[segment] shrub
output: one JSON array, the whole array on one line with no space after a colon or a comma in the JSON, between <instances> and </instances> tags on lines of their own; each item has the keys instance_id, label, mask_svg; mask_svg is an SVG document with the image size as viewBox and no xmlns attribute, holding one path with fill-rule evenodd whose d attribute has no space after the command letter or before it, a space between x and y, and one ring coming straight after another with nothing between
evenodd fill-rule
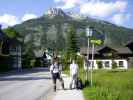
<instances>
[{"instance_id":1,"label":"shrub","mask_svg":"<svg viewBox=\"0 0 133 100\"><path fill-rule=\"evenodd\" d=\"M9 56L4 56L0 55L0 72L2 72L6 71L11 70L11 69L12 65L11 67L12 62L11 64L12 58Z\"/></svg>"},{"instance_id":2,"label":"shrub","mask_svg":"<svg viewBox=\"0 0 133 100\"><path fill-rule=\"evenodd\" d=\"M22 59L22 68L31 68L30 63L31 58L26 58L28 57Z\"/></svg>"},{"instance_id":3,"label":"shrub","mask_svg":"<svg viewBox=\"0 0 133 100\"><path fill-rule=\"evenodd\" d=\"M30 66L33 67L35 66L35 61L37 60L33 59L31 60L30 61Z\"/></svg>"},{"instance_id":4,"label":"shrub","mask_svg":"<svg viewBox=\"0 0 133 100\"><path fill-rule=\"evenodd\" d=\"M101 69L103 67L102 62L103 61L98 61L96 62L97 64L99 69Z\"/></svg>"},{"instance_id":5,"label":"shrub","mask_svg":"<svg viewBox=\"0 0 133 100\"><path fill-rule=\"evenodd\" d=\"M36 58L35 63L35 65L33 66L37 67L41 67L43 64L42 60L40 59L42 58Z\"/></svg>"},{"instance_id":6,"label":"shrub","mask_svg":"<svg viewBox=\"0 0 133 100\"><path fill-rule=\"evenodd\" d=\"M31 60L35 59L34 58L28 55L23 55L22 58L22 68L32 68L31 64Z\"/></svg>"},{"instance_id":7,"label":"shrub","mask_svg":"<svg viewBox=\"0 0 133 100\"><path fill-rule=\"evenodd\" d=\"M114 61L112 61L112 69L116 69L118 67L116 62Z\"/></svg>"},{"instance_id":8,"label":"shrub","mask_svg":"<svg viewBox=\"0 0 133 100\"><path fill-rule=\"evenodd\" d=\"M66 53L63 54L65 55L61 55L63 56L59 59L62 61L60 61L63 66L64 71L65 70L68 70L69 68L70 60L70 56Z\"/></svg>"},{"instance_id":9,"label":"shrub","mask_svg":"<svg viewBox=\"0 0 133 100\"><path fill-rule=\"evenodd\" d=\"M82 69L84 62L84 60L82 56L77 56L77 63L80 69L81 67Z\"/></svg>"}]
</instances>

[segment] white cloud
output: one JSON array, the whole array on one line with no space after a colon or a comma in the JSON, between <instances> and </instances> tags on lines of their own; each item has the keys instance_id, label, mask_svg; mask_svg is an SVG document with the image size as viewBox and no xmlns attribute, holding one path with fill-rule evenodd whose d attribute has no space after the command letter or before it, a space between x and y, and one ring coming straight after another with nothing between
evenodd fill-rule
<instances>
[{"instance_id":1,"label":"white cloud","mask_svg":"<svg viewBox=\"0 0 133 100\"><path fill-rule=\"evenodd\" d=\"M13 15L9 14L5 14L1 16L0 17L0 24L7 26L12 26L19 23L19 21L17 17Z\"/></svg>"},{"instance_id":2,"label":"white cloud","mask_svg":"<svg viewBox=\"0 0 133 100\"><path fill-rule=\"evenodd\" d=\"M33 14L26 14L21 18L17 18L19 17L9 14L2 14L4 15L0 15L0 24L1 24L3 28L5 28L9 26L13 26L22 22L30 19L37 18L37 15Z\"/></svg>"},{"instance_id":3,"label":"white cloud","mask_svg":"<svg viewBox=\"0 0 133 100\"><path fill-rule=\"evenodd\" d=\"M59 6L57 6L58 8L67 9L73 8L75 7L79 7L80 9L80 13L83 14L89 15L95 17L107 17L117 12L117 13L124 12L126 10L127 6L127 1L121 0L117 0L113 2L114 1L107 2L100 0L54 0L57 4L59 4ZM63 4L61 6L59 3Z\"/></svg>"},{"instance_id":4,"label":"white cloud","mask_svg":"<svg viewBox=\"0 0 133 100\"><path fill-rule=\"evenodd\" d=\"M79 4L85 1L88 1L86 0L53 0L57 3L59 3L60 2L66 4L66 3Z\"/></svg>"},{"instance_id":5,"label":"white cloud","mask_svg":"<svg viewBox=\"0 0 133 100\"><path fill-rule=\"evenodd\" d=\"M57 6L57 8L65 9L74 8L75 6L75 5L70 3L69 5L68 3L62 6Z\"/></svg>"},{"instance_id":6,"label":"white cloud","mask_svg":"<svg viewBox=\"0 0 133 100\"><path fill-rule=\"evenodd\" d=\"M69 9L77 6L78 5L79 5L85 2L86 1L88 0L53 0L57 3L63 3L63 5L59 5L58 8L67 9Z\"/></svg>"},{"instance_id":7,"label":"white cloud","mask_svg":"<svg viewBox=\"0 0 133 100\"><path fill-rule=\"evenodd\" d=\"M130 14L126 14L120 13L115 15L114 15L111 20L116 24L118 25L122 25L127 21L130 19L131 15Z\"/></svg>"},{"instance_id":8,"label":"white cloud","mask_svg":"<svg viewBox=\"0 0 133 100\"><path fill-rule=\"evenodd\" d=\"M54 0L56 3L61 2L61 0Z\"/></svg>"},{"instance_id":9,"label":"white cloud","mask_svg":"<svg viewBox=\"0 0 133 100\"><path fill-rule=\"evenodd\" d=\"M108 17L114 13L119 12L124 12L124 10L125 10L127 6L127 2L125 1L108 2L98 1L100 0L96 1L91 1L87 3L81 4L80 7L80 13L92 16L99 17Z\"/></svg>"},{"instance_id":10,"label":"white cloud","mask_svg":"<svg viewBox=\"0 0 133 100\"><path fill-rule=\"evenodd\" d=\"M116 1L114 7L115 8L119 10L120 12L124 12L126 10L128 3L127 1Z\"/></svg>"},{"instance_id":11,"label":"white cloud","mask_svg":"<svg viewBox=\"0 0 133 100\"><path fill-rule=\"evenodd\" d=\"M78 8L79 8L81 14L88 15L91 17L103 19L109 20L110 22L110 18L112 22L116 24L121 25L123 24L131 18L130 14L127 14L126 12L128 4L128 1L126 0L116 0L112 1L106 0L107 1L103 0L54 0L55 2L58 6L58 8L66 9L70 9L75 7Z\"/></svg>"},{"instance_id":12,"label":"white cloud","mask_svg":"<svg viewBox=\"0 0 133 100\"><path fill-rule=\"evenodd\" d=\"M29 13L26 14L22 17L22 21L26 21L32 19L37 18L37 15L33 14L27 14Z\"/></svg>"}]
</instances>

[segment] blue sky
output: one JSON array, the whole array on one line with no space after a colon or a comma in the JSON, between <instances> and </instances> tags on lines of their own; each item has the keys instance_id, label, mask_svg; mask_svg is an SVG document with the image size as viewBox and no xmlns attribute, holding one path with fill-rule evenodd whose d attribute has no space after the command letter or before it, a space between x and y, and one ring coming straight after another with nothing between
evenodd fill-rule
<instances>
[{"instance_id":1,"label":"blue sky","mask_svg":"<svg viewBox=\"0 0 133 100\"><path fill-rule=\"evenodd\" d=\"M77 12L84 15L99 19L105 20L118 25L127 27L132 28L133 28L133 20L132 22L133 14L133 0L0 0L0 24L1 24L5 27L10 26L14 26L12 25L18 24L29 19L35 18L40 16L44 14L50 7L56 7L61 8L65 11L70 11Z\"/></svg>"}]
</instances>

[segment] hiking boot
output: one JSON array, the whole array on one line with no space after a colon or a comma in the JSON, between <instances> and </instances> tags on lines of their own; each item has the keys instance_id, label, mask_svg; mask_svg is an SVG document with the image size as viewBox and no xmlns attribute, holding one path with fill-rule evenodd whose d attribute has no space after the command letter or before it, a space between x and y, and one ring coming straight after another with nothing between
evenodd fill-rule
<instances>
[{"instance_id":1,"label":"hiking boot","mask_svg":"<svg viewBox=\"0 0 133 100\"><path fill-rule=\"evenodd\" d=\"M56 86L54 86L54 92L56 92Z\"/></svg>"},{"instance_id":2,"label":"hiking boot","mask_svg":"<svg viewBox=\"0 0 133 100\"><path fill-rule=\"evenodd\" d=\"M64 91L64 83L62 83L62 88Z\"/></svg>"},{"instance_id":3,"label":"hiking boot","mask_svg":"<svg viewBox=\"0 0 133 100\"><path fill-rule=\"evenodd\" d=\"M70 90L72 90L72 84L69 85Z\"/></svg>"}]
</instances>

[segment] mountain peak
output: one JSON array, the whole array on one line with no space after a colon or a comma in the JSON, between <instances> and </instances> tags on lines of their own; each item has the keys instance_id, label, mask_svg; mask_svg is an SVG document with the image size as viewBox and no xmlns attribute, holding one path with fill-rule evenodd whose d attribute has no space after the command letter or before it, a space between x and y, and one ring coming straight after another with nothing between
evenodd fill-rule
<instances>
[{"instance_id":1,"label":"mountain peak","mask_svg":"<svg viewBox=\"0 0 133 100\"><path fill-rule=\"evenodd\" d=\"M64 16L62 17L66 16L65 12L62 12L64 11L60 8L51 8L45 13L49 16L53 16L51 17L58 16Z\"/></svg>"}]
</instances>

